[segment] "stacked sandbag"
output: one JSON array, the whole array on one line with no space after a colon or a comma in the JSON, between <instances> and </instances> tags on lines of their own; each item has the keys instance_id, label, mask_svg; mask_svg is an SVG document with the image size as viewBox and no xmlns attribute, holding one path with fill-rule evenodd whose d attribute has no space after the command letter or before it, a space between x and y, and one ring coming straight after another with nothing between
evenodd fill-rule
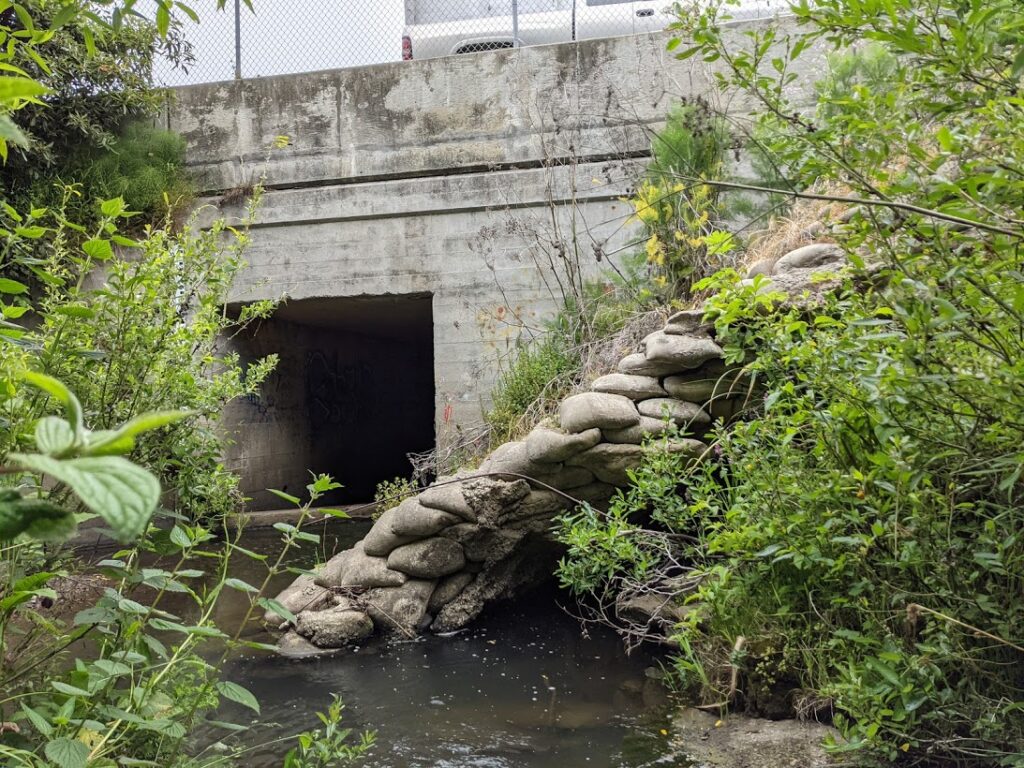
<instances>
[{"instance_id":1,"label":"stacked sandbag","mask_svg":"<svg viewBox=\"0 0 1024 768\"><path fill-rule=\"evenodd\" d=\"M551 534L553 518L583 502L604 510L617 489L629 486L630 476L649 451L673 451L699 461L708 453L703 439L715 421L728 421L749 404L754 393L753 381L741 369L727 365L701 310L684 310L671 315L662 329L644 338L642 349L622 359L617 370L593 381L591 391L569 396L560 405L557 419L545 420L521 440L500 445L474 470L447 477L381 514L362 541L328 561L313 575L301 576L277 598L298 618L279 648L299 655L360 641L372 632L412 637L428 628L439 633L461 628L474 619L488 602L511 597L524 587L549 577L557 550ZM771 276L770 288L799 293L822 270L838 269L842 256L833 245L817 244L792 251L772 265L754 265Z\"/></svg>"}]
</instances>

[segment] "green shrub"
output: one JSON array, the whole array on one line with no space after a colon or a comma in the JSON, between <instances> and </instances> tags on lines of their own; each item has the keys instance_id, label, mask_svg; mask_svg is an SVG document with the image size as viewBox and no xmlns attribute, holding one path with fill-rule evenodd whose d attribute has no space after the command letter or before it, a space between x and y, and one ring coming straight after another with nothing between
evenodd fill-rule
<instances>
[{"instance_id":1,"label":"green shrub","mask_svg":"<svg viewBox=\"0 0 1024 768\"><path fill-rule=\"evenodd\" d=\"M669 183L677 181L681 177L689 177L705 175L714 176L720 171L732 139L724 120L712 112L705 102L697 102L689 105L676 105L670 110L663 128L654 136L651 146L651 158L647 167L647 177L653 183Z\"/></svg>"},{"instance_id":2,"label":"green shrub","mask_svg":"<svg viewBox=\"0 0 1024 768\"><path fill-rule=\"evenodd\" d=\"M412 479L399 477L379 482L376 487L373 502L377 504L371 517L375 520L386 510L397 505L401 500L415 492L418 486Z\"/></svg>"},{"instance_id":3,"label":"green shrub","mask_svg":"<svg viewBox=\"0 0 1024 768\"><path fill-rule=\"evenodd\" d=\"M211 753L194 755L191 740L199 727L246 732L248 726L214 719L222 702L233 702L259 714L259 703L247 689L219 675L229 651L273 648L240 637L258 611L294 621L293 615L265 595L272 580L284 574L287 553L300 542L320 543L317 536L301 529L316 499L339 486L326 476L313 477L307 503L281 493L301 507L296 524L278 524L283 546L276 561L238 546L237 538L219 541L209 527L163 509L162 527L149 524L163 501L159 473L196 517L231 509L237 499L235 480L214 463L220 446L211 424L227 399L251 391L270 369L267 361L242 371L236 358L217 354L216 337L229 326L223 304L246 237L218 222L210 230L147 228L140 243L126 236L127 205L119 196L103 201L78 218L71 201L76 191L63 184L50 211L27 192L38 179L58 179L69 148L103 143L124 118L161 102L149 86L153 50L166 41L172 3L155 3L156 26L142 21L131 0L100 5L47 1L4 4L1 16L0 158L6 163L0 190L0 545L0 696L5 704L2 764L27 768L101 768L132 764L182 768L238 764L251 755L252 743L232 749L219 740ZM325 767L359 758L373 740L370 734L349 746L336 699L315 734L302 734L288 764ZM93 566L61 549L79 521L98 516L124 546ZM229 558L238 552L266 564L267 574L257 586L229 576ZM231 635L218 622L224 589L247 604ZM143 160L124 192L152 197L161 182ZM153 154L169 159L176 149L153 134ZM268 303L243 308L241 321L265 314ZM76 603L92 588L102 593L75 614ZM63 382L39 371L57 373L83 396L82 401Z\"/></svg>"},{"instance_id":4,"label":"green shrub","mask_svg":"<svg viewBox=\"0 0 1024 768\"><path fill-rule=\"evenodd\" d=\"M83 243L83 259L68 233L73 226L62 211L44 212L29 226L11 226L3 240L7 257L0 267L17 263L44 241L50 258L41 265L30 264L44 287L40 296L32 296L16 281L8 288L19 311L34 310L35 326L17 332L18 346L0 344L0 377L7 373L7 366L31 366L60 380L78 394L87 420L97 429L110 429L146 411L176 408L196 411L197 417L140 439L132 458L153 471L172 493L165 503L194 519L220 519L239 507L238 478L223 467L224 440L215 422L228 400L255 392L277 360L273 356L243 368L237 355L223 349L224 336L237 325L223 310L232 279L243 263L246 235L219 222L204 231L189 225L176 234L164 229L151 229L136 242L121 235L117 227L129 216L120 197L103 202L98 235ZM11 397L0 391L0 401L9 429L0 432L0 451L17 448L44 405L38 398ZM266 301L246 308L242 322L265 314L272 307ZM86 279L98 263L102 266L103 282Z\"/></svg>"},{"instance_id":5,"label":"green shrub","mask_svg":"<svg viewBox=\"0 0 1024 768\"><path fill-rule=\"evenodd\" d=\"M708 470L689 488L694 510L699 510L704 549L690 553L709 573L699 598L709 606L710 621L689 639L712 638L725 645L741 635L781 651L749 671L752 677L787 676L832 705L852 749L864 748L874 756L894 759L909 752L995 764L1024 747L1022 640L1024 607L1012 599L1024 578L1024 513L1018 501L1024 429L1012 415L1024 406L1020 317L1001 309L1000 273L1020 265L978 253L957 259L958 278L940 287L951 266L940 261L903 262L900 275L878 294L847 293L810 316L794 310L759 317L734 311L751 296L726 292L711 306L723 339L733 352L755 353L751 367L769 387L764 414L719 436L725 470Z\"/></svg>"},{"instance_id":6,"label":"green shrub","mask_svg":"<svg viewBox=\"0 0 1024 768\"><path fill-rule=\"evenodd\" d=\"M800 31L790 36L777 24L758 25L735 37L722 33L721 2L683 24L693 45L681 54L719 62L721 86L740 89L763 106L758 135L789 191L827 186L860 203L833 235L853 265L855 280L817 305L781 306L759 284L742 286L736 273L723 273L700 288L716 292L706 309L730 361L746 363L766 391L760 411L716 437L718 460L685 477L685 507L667 503L657 531L678 534L653 570L669 559L692 568L692 579L674 597L703 606L698 618L679 626L679 671L713 703L755 706L761 690L788 694L790 708L832 714L846 741L834 748L859 767L881 763L981 766L1024 766L1024 557L1022 484L1024 413L1024 221L1020 218L1024 155L1019 3L1011 1L893 0L881 6L856 0L821 0L793 4ZM796 62L821 45L840 52L867 39L881 47L837 64L812 113L793 100ZM579 549L581 583L596 590L633 567L596 550ZM591 537L600 544L606 534L598 517Z\"/></svg>"},{"instance_id":7,"label":"green shrub","mask_svg":"<svg viewBox=\"0 0 1024 768\"><path fill-rule=\"evenodd\" d=\"M597 597L600 602L614 599L616 594L655 580L663 573L668 541L663 534L678 529L681 521L688 519L688 504L681 493L692 459L681 453L664 450L668 442L676 438L677 430L671 425L664 435L647 441L645 454L639 468L630 472L630 487L614 496L607 512L603 513L586 505L558 519L559 539L568 549L559 564L558 575L561 585L579 596Z\"/></svg>"},{"instance_id":8,"label":"green shrub","mask_svg":"<svg viewBox=\"0 0 1024 768\"><path fill-rule=\"evenodd\" d=\"M132 123L153 118L166 103L166 94L154 86L152 67L158 56L175 63L188 61L192 53L173 23L164 35L139 13L117 10L118 25L105 24L101 14L72 14L51 31L46 28L65 11L66 3L47 0L22 0L17 14L10 8L0 15L0 32L8 43L2 60L19 68L49 90L37 103L21 103L14 116L20 138L12 142L0 182L0 197L21 210L54 204L53 185L77 183L94 160L109 155L125 155L125 141L138 143L138 149L128 150L142 157L149 148L164 155L167 140L149 128L153 146L147 148L147 135L138 134ZM88 189L81 202L89 207L94 199L125 196L122 190ZM25 19L30 19L40 37L34 40L25 37ZM87 226L97 218L90 207L89 218L75 221ZM132 207L139 201L129 200Z\"/></svg>"},{"instance_id":9,"label":"green shrub","mask_svg":"<svg viewBox=\"0 0 1024 768\"><path fill-rule=\"evenodd\" d=\"M644 226L644 250L650 283L655 294L665 303L689 298L693 284L732 262L730 254L735 250L735 237L721 230L718 221L722 213L718 188L701 183L703 179L721 177L731 139L725 121L712 113L706 104L699 102L674 108L667 118L665 128L652 140L652 157L645 177L629 200L634 210L635 219Z\"/></svg>"},{"instance_id":10,"label":"green shrub","mask_svg":"<svg viewBox=\"0 0 1024 768\"><path fill-rule=\"evenodd\" d=\"M594 352L614 342L617 334L637 315L649 309L654 300L654 294L638 260L626 258L619 272L584 282L577 297L566 297L559 312L546 323L540 333L518 340L492 392L492 407L486 417L491 430L490 440L492 447L520 436L553 410L562 399L580 385Z\"/></svg>"},{"instance_id":11,"label":"green shrub","mask_svg":"<svg viewBox=\"0 0 1024 768\"><path fill-rule=\"evenodd\" d=\"M192 200L193 190L184 170L185 140L181 136L143 123L126 126L109 147L71 156L64 176L80 185L81 199L89 201L119 197L125 200L128 209L139 214L143 222L153 223L164 219L166 215L183 209ZM45 198L36 195L37 204L45 203Z\"/></svg>"},{"instance_id":12,"label":"green shrub","mask_svg":"<svg viewBox=\"0 0 1024 768\"><path fill-rule=\"evenodd\" d=\"M134 216L121 224L122 228L139 234L147 225L158 226L186 209L192 200L194 192L184 166L185 142L181 136L143 123L131 123L102 147L83 146L69 151L60 168L38 177L24 196L37 208L61 209L65 217L91 232L100 222L96 200L122 198Z\"/></svg>"},{"instance_id":13,"label":"green shrub","mask_svg":"<svg viewBox=\"0 0 1024 768\"><path fill-rule=\"evenodd\" d=\"M572 388L573 374L579 371L579 360L563 336L553 331L532 343L519 345L513 362L501 375L492 394L492 407L486 416L492 431L492 444L496 445L511 439L526 430L538 416L535 407L539 401L553 402L562 398Z\"/></svg>"}]
</instances>

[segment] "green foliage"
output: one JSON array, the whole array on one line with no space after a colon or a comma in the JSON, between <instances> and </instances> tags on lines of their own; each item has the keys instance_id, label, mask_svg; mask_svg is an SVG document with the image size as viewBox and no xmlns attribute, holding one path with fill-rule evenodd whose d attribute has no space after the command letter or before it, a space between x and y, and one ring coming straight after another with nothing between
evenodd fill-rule
<instances>
[{"instance_id":1,"label":"green foliage","mask_svg":"<svg viewBox=\"0 0 1024 768\"><path fill-rule=\"evenodd\" d=\"M827 76L816 84L820 111L831 116L838 116L847 100L858 96L865 89L876 95L889 94L898 86L899 64L897 57L880 43L870 43L849 51L839 51L829 54Z\"/></svg>"},{"instance_id":2,"label":"green foliage","mask_svg":"<svg viewBox=\"0 0 1024 768\"><path fill-rule=\"evenodd\" d=\"M137 214L131 224L136 231L145 223L158 225L168 216L182 210L192 199L193 191L184 169L185 141L181 136L143 123L128 124L109 144L99 148L80 147L69 151L66 160L60 164L60 179L75 185L74 192L64 214L73 221L90 224L96 219L95 199L122 198L128 209ZM33 183L28 195L34 206L55 207L61 204L62 186L47 175Z\"/></svg>"},{"instance_id":3,"label":"green foliage","mask_svg":"<svg viewBox=\"0 0 1024 768\"><path fill-rule=\"evenodd\" d=\"M133 209L159 216L163 189L156 188L157 174L167 175L168 169L159 165L172 147L162 133L148 128L148 137L130 122L156 115L163 104L163 94L153 88L152 65L158 55L182 63L191 57L187 46L174 28L161 36L156 25L137 15L126 14L116 26L89 13L71 13L75 6L49 0L27 0L0 13L0 38L20 40L5 61L45 89L37 102L22 103L15 118L21 138L5 163L0 196L20 208L54 204L54 185L85 182L84 206L96 198L125 197ZM29 45L21 37L29 24L39 31L37 44ZM186 191L177 179L164 189L177 195ZM112 177L121 177L129 183L111 184ZM89 221L77 215L76 221L85 225ZM147 140L152 156L147 158Z\"/></svg>"},{"instance_id":4,"label":"green foliage","mask_svg":"<svg viewBox=\"0 0 1024 768\"><path fill-rule=\"evenodd\" d=\"M159 500L159 482L150 472L115 454L130 451L137 435L177 422L191 415L186 411L143 414L117 429L94 432L85 428L82 408L76 396L57 380L34 372L25 372L22 377L28 383L45 391L63 404L67 419L47 415L36 422L35 442L38 453L8 453L7 458L17 470L48 476L74 493L84 506L107 522L116 536L124 540L133 540L143 533ZM12 540L23 533L37 539L66 538L74 529L74 512L50 501L61 498L60 486L44 491L42 484L33 484L38 489L34 497L25 498L15 489L0 489L0 515L3 539Z\"/></svg>"},{"instance_id":5,"label":"green foliage","mask_svg":"<svg viewBox=\"0 0 1024 768\"><path fill-rule=\"evenodd\" d=\"M323 724L323 728L301 734L297 737L298 745L287 753L284 762L284 768L331 768L352 763L364 756L372 747L375 742L375 735L371 732L362 732L358 743L350 744L351 729L341 727L343 705L338 695L332 695L332 700L326 713L317 712L317 716Z\"/></svg>"},{"instance_id":6,"label":"green foliage","mask_svg":"<svg viewBox=\"0 0 1024 768\"><path fill-rule=\"evenodd\" d=\"M675 426L669 426L663 435L646 441L643 459L638 469L629 471L630 485L627 490L617 492L605 514L586 504L558 519L558 538L567 548L566 554L559 562L558 575L561 585L577 595L610 594L622 589L624 583L636 585L652 580L653 572L663 561L668 541L665 534L673 534L688 526L688 507L680 491L692 459L682 453L668 450L668 446L678 436Z\"/></svg>"},{"instance_id":7,"label":"green foliage","mask_svg":"<svg viewBox=\"0 0 1024 768\"><path fill-rule=\"evenodd\" d=\"M670 110L663 129L655 135L651 145L651 158L647 167L647 177L653 183L671 183L683 176L715 175L720 171L731 139L724 121L713 113L703 101L688 105L677 105Z\"/></svg>"},{"instance_id":8,"label":"green foliage","mask_svg":"<svg viewBox=\"0 0 1024 768\"><path fill-rule=\"evenodd\" d=\"M223 447L212 425L224 402L253 391L274 361L263 361L243 372L236 357L220 353L216 341L232 324L224 314L226 292L239 265L245 235L218 222L205 231L189 225L179 234L148 226L140 239L127 238L122 228L133 215L122 197L110 197L90 211L74 203L79 188L64 185L54 203L42 205L37 197L51 165L59 176L67 147L105 143L115 113L130 114L157 100L147 87L152 43L168 39L172 7L193 15L183 3L157 0L155 30L133 15L133 0L83 5L58 1L0 7L0 158L7 162L11 144L22 148L21 165L5 175L0 204L0 477L0 698L5 704L3 764L35 768L109 768L126 764L184 768L231 764L243 750L214 756L189 754L189 736L200 725L237 733L247 726L211 718L224 700L259 713L259 702L243 686L219 677L227 653L270 646L240 638L257 608L295 619L265 593L271 578L282 573L288 549L319 538L301 529L316 498L337 485L327 476L314 478L296 524L280 524L284 548L258 587L227 576L231 556L267 559L238 545L237 537L222 542L204 525L171 512L159 528L149 522L162 496L158 475L173 487L172 503L197 518L229 512L238 501L235 479L218 464ZM136 129L126 134L115 160L86 151L92 191L116 189L144 205L170 190L181 148L165 135ZM78 520L99 515L117 538L135 543L90 568L72 559L69 570L43 541L66 541ZM213 619L223 590L245 594L249 609L232 636ZM48 609L73 596L77 581L102 585L100 598L72 616ZM336 728L339 710L327 735L336 752L357 756ZM262 302L242 309L242 323L264 316L272 305Z\"/></svg>"},{"instance_id":9,"label":"green foliage","mask_svg":"<svg viewBox=\"0 0 1024 768\"><path fill-rule=\"evenodd\" d=\"M45 416L35 424L35 453L9 453L4 472L21 486L0 489L0 532L5 579L0 586L0 644L10 656L0 668L0 695L19 702L12 721L26 723L12 744L0 747L0 754L25 766L44 765L40 751L51 764L70 767L113 763L101 758L115 748L134 758L176 757L181 741L203 711L216 707L217 696L204 695L204 688L217 668L187 654L200 639L225 637L209 618L223 583L210 591L195 592L185 580L204 576L202 571L181 569L192 547L213 538L203 530L176 526L162 545L183 555L174 571L139 567L138 549L121 551L101 564L109 582L97 604L80 612L69 625L44 615L37 601L61 599L49 583L67 573L37 569L36 539L65 539L75 530L75 509L63 503L68 489L89 511L102 517L121 540L137 540L146 530L159 498L159 483L151 473L117 454L132 450L136 437L189 417L187 411L144 414L116 429L92 431L86 427L82 407L74 393L55 379L28 371L22 378L63 405L65 417ZM165 592L188 593L203 610L199 621L190 625L156 606ZM96 656L61 664L61 651L90 632L99 637ZM128 596L142 584L159 590L147 608ZM171 650L150 631L181 632L186 638ZM153 551L155 538L146 537L138 545ZM35 474L47 476L57 484L37 482Z\"/></svg>"},{"instance_id":10,"label":"green foliage","mask_svg":"<svg viewBox=\"0 0 1024 768\"><path fill-rule=\"evenodd\" d=\"M1024 745L1024 729L1011 725L1022 700L1020 606L1006 598L1020 588L1024 565L1020 507L1021 429L1012 415L1020 405L1021 318L999 307L1006 297L1000 276L1011 264L961 253L948 289L941 284L951 265L939 259L906 260L879 293L852 292L832 300L811 316L797 310L760 311L718 326L728 348L757 353L751 369L769 385L763 415L719 436L727 476L707 470L689 490L706 527L705 552L690 553L713 573L701 592L714 618L701 631L724 642L740 634L793 650L772 661L760 674L795 675L803 687L833 701L851 748L890 758L921 749L954 757L968 749L975 760L996 764ZM728 289L711 304L710 317L719 317L719 306L743 304L752 289ZM985 339L974 335L983 322Z\"/></svg>"},{"instance_id":11,"label":"green foliage","mask_svg":"<svg viewBox=\"0 0 1024 768\"><path fill-rule=\"evenodd\" d=\"M387 509L394 506L404 498L416 492L418 486L411 478L396 477L391 480L384 480L377 484L373 501L377 505L373 513L373 519L377 519Z\"/></svg>"},{"instance_id":12,"label":"green foliage","mask_svg":"<svg viewBox=\"0 0 1024 768\"><path fill-rule=\"evenodd\" d=\"M20 766L113 766L125 763L194 768L209 763L185 750L188 734L199 725L223 728L229 734L247 730L244 725L210 719L224 700L259 713L259 702L240 684L219 678L218 670L228 653L244 648L268 650L266 644L240 639L256 609L271 611L290 621L295 618L273 600L263 597L272 578L283 573L288 553L302 542L319 543L319 537L301 529L317 499L338 486L329 476L317 476L308 486L308 502L282 494L301 508L295 524L280 523L283 547L258 586L227 576L230 557L240 555L263 561L265 557L237 545L237 537L220 544L206 527L179 523L167 530L151 529L133 548L120 550L98 564L105 583L100 599L68 620L48 617L38 601L61 599L50 583L69 574L36 569L30 530L5 532L4 572L16 576L0 585L0 644L13 655L0 668L0 695L19 706L8 719L20 728L0 749L0 755ZM116 461L134 471L121 474L99 511L122 538L137 538L157 503L150 490L157 480L144 470L117 456L74 458L107 445L130 449L130 437L172 423L171 413L143 417L113 434L89 431L77 421L81 413L74 396L54 380L39 378L36 383L67 398L66 434L79 441L51 447L59 456L11 455L22 465L37 464L57 480L63 480L68 466L91 459L98 470ZM373 734L362 734L359 745L346 744L350 732L339 728L340 706L336 701L314 747L299 737L298 760L288 765L333 765L357 759L373 744ZM232 636L214 621L216 607L225 588L244 595L249 607ZM100 470L73 487L88 507L105 474ZM68 646L90 634L96 651L70 661L62 658ZM6 504L22 494L12 488L0 492L0 511L7 512ZM31 519L42 535L53 535L49 517ZM34 486L39 500L53 497L60 489ZM162 603L172 594L185 609L172 612ZM72 511L50 504L68 518ZM230 756L218 755L216 762L226 764Z\"/></svg>"},{"instance_id":13,"label":"green foliage","mask_svg":"<svg viewBox=\"0 0 1024 768\"><path fill-rule=\"evenodd\" d=\"M25 237L27 227L12 226L5 237L9 263L27 265L44 286L33 303L24 292L8 294L15 310L30 309L39 319L31 329L10 330L19 346L10 355L9 366L34 366L77 392L85 418L99 430L111 430L149 411L174 409L191 411L195 417L157 432L149 432L133 445L133 458L153 471L174 492L173 505L191 517L221 517L240 503L236 478L222 466L223 442L212 421L230 399L253 393L276 362L272 357L243 369L234 353L221 351L222 340L236 325L223 311L231 280L241 265L245 236L220 222L202 231L189 225L175 235L164 229L150 229L142 240L130 240L119 233L118 224L129 215L119 197L102 203L99 224L78 250L66 232L77 227L61 212L38 211L32 226L45 244L49 259L40 264L34 256L37 240ZM0 436L0 450L17 450L24 430L40 416L44 400L16 391L0 392L0 404L13 429ZM105 279L100 285L86 278L99 262ZM246 313L249 320L265 315L271 306L261 305ZM114 249L137 249L138 256L120 257Z\"/></svg>"},{"instance_id":14,"label":"green foliage","mask_svg":"<svg viewBox=\"0 0 1024 768\"><path fill-rule=\"evenodd\" d=\"M1024 107L1018 93L1024 62L1019 43L1024 24L1015 1L893 0L884 7L855 0L821 0L793 5L802 31L787 38L779 25L757 25L732 38L721 32L723 2L682 23L694 45L680 54L717 63L721 87L741 90L761 105L757 137L789 190L825 184L862 203L835 239L851 258L854 281L819 302L787 304L728 271L698 286L715 293L706 308L730 361L744 363L766 392L761 410L717 436L717 460L674 478L687 486L682 500L654 503L661 524L645 534L632 507L605 519L578 518L569 580L596 591L640 563L639 579L671 562L689 564L691 589L676 598L702 604L700 618L679 625L679 671L711 700L756 705L756 693L781 684L811 709L832 712L847 741L833 747L860 766L891 761L945 765L1020 765L1024 747L1024 616L1018 596L1024 583L1021 492L1024 335L1024 222L1021 218ZM874 45L851 57L835 58L813 115L789 100L798 62L820 44L840 51L868 39ZM654 564L648 559L665 533L681 533ZM742 676L738 692L725 681L733 669ZM608 533L628 530L628 548Z\"/></svg>"},{"instance_id":15,"label":"green foliage","mask_svg":"<svg viewBox=\"0 0 1024 768\"><path fill-rule=\"evenodd\" d=\"M491 430L491 443L496 446L527 431L580 383L588 353L594 346L606 341L622 328L651 295L641 289L647 279L628 273L613 280L588 282L583 285L578 298L566 297L560 310L539 333L518 340L511 363L503 370L492 393L492 407L486 416Z\"/></svg>"},{"instance_id":16,"label":"green foliage","mask_svg":"<svg viewBox=\"0 0 1024 768\"><path fill-rule=\"evenodd\" d=\"M492 430L492 443L499 444L506 441L524 429L523 419L539 400L556 401L566 394L571 383L570 375L578 369L579 364L566 340L560 334L550 333L533 342L520 346L512 365L502 373L492 395L492 408L486 415Z\"/></svg>"},{"instance_id":17,"label":"green foliage","mask_svg":"<svg viewBox=\"0 0 1024 768\"><path fill-rule=\"evenodd\" d=\"M652 157L647 170L647 176L629 200L634 210L635 219L643 225L645 232L644 250L652 284L663 302L689 298L693 284L729 263L735 246L734 237L720 228L717 221L721 214L718 189L704 184L702 180L721 176L731 139L724 120L712 114L706 104L698 103L674 108L669 114L665 126L652 143Z\"/></svg>"}]
</instances>

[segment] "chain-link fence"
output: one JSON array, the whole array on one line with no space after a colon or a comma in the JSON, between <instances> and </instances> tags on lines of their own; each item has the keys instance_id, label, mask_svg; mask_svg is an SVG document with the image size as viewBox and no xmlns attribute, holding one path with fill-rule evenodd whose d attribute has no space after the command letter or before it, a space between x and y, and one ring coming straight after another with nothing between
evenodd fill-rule
<instances>
[{"instance_id":1,"label":"chain-link fence","mask_svg":"<svg viewBox=\"0 0 1024 768\"><path fill-rule=\"evenodd\" d=\"M199 24L182 18L182 34L191 46L194 62L184 70L164 62L157 73L163 85L177 85L359 66L412 59L422 59L507 48L629 35L664 30L674 19L671 0L343 0L333 3L296 3L292 0L255 0L253 13L239 0L228 0L225 11L204 13ZM768 16L785 7L785 0L750 0L730 12L737 20Z\"/></svg>"}]
</instances>

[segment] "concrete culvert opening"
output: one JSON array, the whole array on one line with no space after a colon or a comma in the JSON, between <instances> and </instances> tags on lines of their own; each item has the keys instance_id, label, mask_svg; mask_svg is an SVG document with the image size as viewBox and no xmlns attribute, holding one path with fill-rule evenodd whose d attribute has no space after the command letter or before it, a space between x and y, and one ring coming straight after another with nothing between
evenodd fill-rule
<instances>
[{"instance_id":1,"label":"concrete culvert opening","mask_svg":"<svg viewBox=\"0 0 1024 768\"><path fill-rule=\"evenodd\" d=\"M234 337L230 343L244 363L275 353L280 357L276 370L263 385L260 395L230 404L223 420L234 443L229 450L228 463L239 472L250 510L280 509L284 502L265 490L272 487L305 499L310 471L330 474L345 487L328 495L318 505L370 502L380 480L409 476L412 470L407 454L431 451L435 444L432 298L430 294L307 299L286 302L269 318Z\"/></svg>"}]
</instances>

